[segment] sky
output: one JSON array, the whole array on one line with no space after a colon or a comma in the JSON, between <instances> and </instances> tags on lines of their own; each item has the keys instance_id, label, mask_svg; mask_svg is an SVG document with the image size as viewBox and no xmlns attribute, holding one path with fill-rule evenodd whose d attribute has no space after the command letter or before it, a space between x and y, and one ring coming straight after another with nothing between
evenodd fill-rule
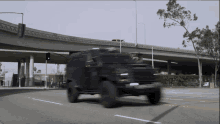
<instances>
[{"instance_id":1,"label":"sky","mask_svg":"<svg viewBox=\"0 0 220 124\"><path fill-rule=\"evenodd\" d=\"M0 1L0 12L13 12L24 13L24 22L26 26L35 29L67 35L88 38L105 40L120 39L124 39L126 42L135 43L136 37L136 13L135 2L131 0L125 1L18 1ZM159 18L157 14L158 9L167 9L168 0L166 1L137 1L137 23L144 23L137 25L137 43L140 44L154 45L158 46L194 50L191 44L185 48L182 45L184 29L183 27L179 26L168 28L163 27L164 20ZM193 15L195 12L199 20L190 22L187 27L190 32L199 27L200 29L205 28L207 24L211 30L213 29L215 24L219 21L219 1L178 1L176 2L187 9L185 10L190 10ZM16 24L21 23L22 17L18 14L0 14L0 19ZM3 62L2 69L3 69L5 65L5 70L10 72L17 73L17 63L7 63ZM42 73L46 73L45 64L34 64ZM48 73L53 73L56 69L56 65L52 64L48 64ZM60 70L64 72L64 65L61 65ZM146 37L146 43L144 42Z\"/></svg>"}]
</instances>

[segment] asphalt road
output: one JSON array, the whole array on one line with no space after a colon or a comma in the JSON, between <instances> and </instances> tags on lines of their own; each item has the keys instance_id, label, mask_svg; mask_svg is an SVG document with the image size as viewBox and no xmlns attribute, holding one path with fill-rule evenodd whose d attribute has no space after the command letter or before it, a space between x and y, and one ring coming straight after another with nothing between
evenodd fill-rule
<instances>
[{"instance_id":1,"label":"asphalt road","mask_svg":"<svg viewBox=\"0 0 220 124\"><path fill-rule=\"evenodd\" d=\"M155 123L162 124L219 124L219 89L163 89L163 99L159 105L152 105L147 102L145 96L135 97L126 97L120 98L119 102L115 108L107 109L102 107L99 103L99 95L81 95L79 98L78 103L70 103L67 101L66 92L65 90L37 90L32 89L30 90L26 89L24 90L14 89L13 92L8 90L0 90L0 124L151 124Z\"/></svg>"}]
</instances>

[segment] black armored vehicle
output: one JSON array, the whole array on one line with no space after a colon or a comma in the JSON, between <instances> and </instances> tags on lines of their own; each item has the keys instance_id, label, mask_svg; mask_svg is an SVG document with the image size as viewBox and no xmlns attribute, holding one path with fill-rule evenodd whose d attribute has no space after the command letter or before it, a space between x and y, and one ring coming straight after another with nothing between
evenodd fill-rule
<instances>
[{"instance_id":1,"label":"black armored vehicle","mask_svg":"<svg viewBox=\"0 0 220 124\"><path fill-rule=\"evenodd\" d=\"M155 72L153 68L149 65L142 62L137 62L139 61L133 59L131 55L127 53L121 53L117 50L107 49L97 48L99 49L94 49L71 54L69 61L66 68L66 72L67 83L66 81L67 89L67 95L69 102L73 103L77 102L77 100L80 94L89 94L93 95L96 94L100 94L101 98L100 99L101 104L106 108L113 107L119 97L126 96L133 96L146 95L150 103L156 104L160 101L161 97L161 84L156 81Z\"/></svg>"}]
</instances>

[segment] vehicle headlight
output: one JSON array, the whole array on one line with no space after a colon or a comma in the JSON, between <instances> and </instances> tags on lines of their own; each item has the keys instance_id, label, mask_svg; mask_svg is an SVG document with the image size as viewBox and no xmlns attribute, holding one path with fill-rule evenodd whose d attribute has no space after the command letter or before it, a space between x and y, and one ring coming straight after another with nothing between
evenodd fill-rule
<instances>
[{"instance_id":1,"label":"vehicle headlight","mask_svg":"<svg viewBox=\"0 0 220 124\"><path fill-rule=\"evenodd\" d=\"M128 76L130 74L126 73L122 73L119 75L124 76Z\"/></svg>"}]
</instances>

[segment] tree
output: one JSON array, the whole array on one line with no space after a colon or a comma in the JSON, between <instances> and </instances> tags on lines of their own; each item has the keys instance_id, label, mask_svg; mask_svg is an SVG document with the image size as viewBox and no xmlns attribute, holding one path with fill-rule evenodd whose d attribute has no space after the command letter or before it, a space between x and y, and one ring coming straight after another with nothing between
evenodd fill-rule
<instances>
[{"instance_id":1,"label":"tree","mask_svg":"<svg viewBox=\"0 0 220 124\"><path fill-rule=\"evenodd\" d=\"M215 26L217 28L214 30L210 30L207 25L206 29L203 29L202 33L203 33L201 37L202 37L201 40L202 38L200 45L200 46L204 48L205 52L211 57L212 57L215 64L215 87L217 83L216 81L217 75L217 73L219 68L220 56L219 51L220 53L220 46L219 35L220 27L219 29L220 23L220 22L219 20Z\"/></svg>"},{"instance_id":2,"label":"tree","mask_svg":"<svg viewBox=\"0 0 220 124\"><path fill-rule=\"evenodd\" d=\"M195 51L196 56L198 61L199 74L200 86L201 88L202 78L200 62L200 54L202 53L203 49L199 46L200 38L200 31L198 28L198 27L193 31L190 33L186 27L189 21L195 21L199 18L195 15L197 14L193 14L193 20L191 17L191 11L187 10L185 10L185 7L181 7L177 2L176 4L176 0L169 0L169 1L166 5L168 10L160 9L157 11L157 15L161 16L159 17L161 18L159 19L164 18L164 25L163 23L164 28L167 27L175 26L179 26L183 27L186 31L183 35L183 38L187 38L187 40L188 43L191 42ZM184 41L183 39L182 45L185 47L187 47L185 39ZM167 23L167 19L169 19L173 22L171 23Z\"/></svg>"}]
</instances>

